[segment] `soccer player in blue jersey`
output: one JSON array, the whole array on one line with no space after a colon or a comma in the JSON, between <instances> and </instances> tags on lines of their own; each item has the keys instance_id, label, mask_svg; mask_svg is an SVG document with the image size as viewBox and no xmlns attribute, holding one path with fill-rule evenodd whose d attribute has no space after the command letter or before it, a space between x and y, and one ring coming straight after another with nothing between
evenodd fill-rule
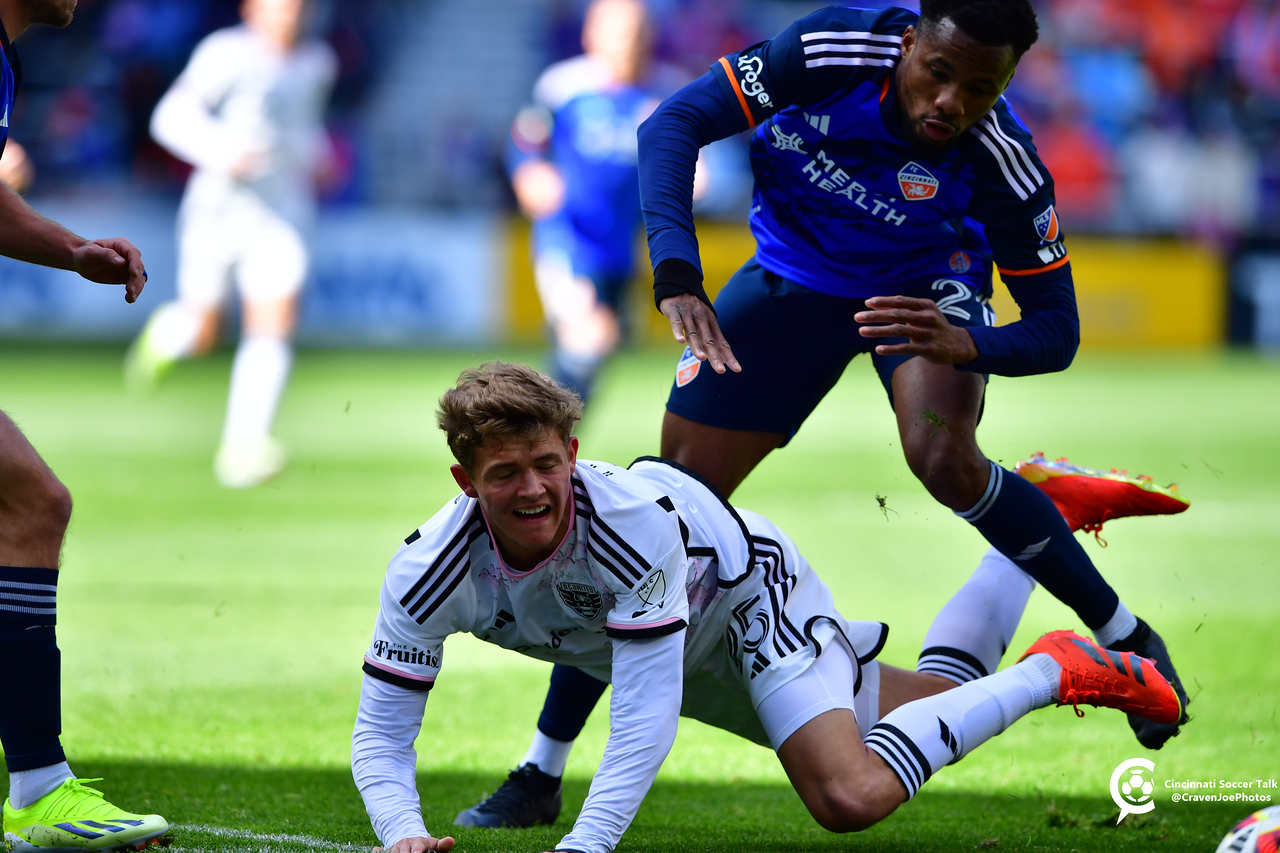
<instances>
[{"instance_id":1,"label":"soccer player in blue jersey","mask_svg":"<svg viewBox=\"0 0 1280 853\"><path fill-rule=\"evenodd\" d=\"M0 738L9 775L9 795L3 806L4 845L17 853L33 853L46 849L113 850L126 846L139 847L168 830L170 824L158 815L132 815L105 801L99 791L82 785L69 768L60 743L60 656L55 637L57 579L62 541L71 513L71 496L9 417L0 412L0 682L6 693L0 704ZM85 240L37 214L6 184L0 184L0 254L24 261L74 271L90 281L124 286L126 302L134 303L143 289L146 276L138 249L123 238ZM34 23L65 27L72 19L76 0L0 0L0 152L7 140L15 94L22 75L12 42Z\"/></svg>"},{"instance_id":2,"label":"soccer player in blue jersey","mask_svg":"<svg viewBox=\"0 0 1280 853\"><path fill-rule=\"evenodd\" d=\"M533 104L520 112L513 123L509 162L513 188L522 211L534 221L535 278L539 296L554 340L553 375L587 400L600 368L620 342L626 287L634 268L635 244L641 219L637 175L636 129L663 100L687 80L677 69L652 61L652 32L645 5L639 0L595 0L587 10L582 35L584 54L548 67L535 84Z\"/></svg>"},{"instance_id":3,"label":"soccer player in blue jersey","mask_svg":"<svg viewBox=\"0 0 1280 853\"><path fill-rule=\"evenodd\" d=\"M666 101L639 130L640 189L654 272L655 301L686 350L679 362L662 429L661 455L694 470L728 496L765 456L788 442L858 353L869 353L893 406L908 464L933 496L979 530L994 547L986 562L999 578L1026 573L1075 610L1103 646L1152 658L1186 704L1184 691L1160 637L1126 608L1090 561L1050 499L1035 486L988 460L975 441L988 375L1028 375L1066 369L1078 346L1079 326L1068 256L1054 205L1052 178L1038 158L1029 133L1002 97L1020 58L1038 37L1030 0L923 0L921 12L830 7L796 21L778 36L717 60L710 71ZM750 220L758 251L729 281L712 305L705 293L691 208L694 164L701 146L750 129L755 189ZM522 767L558 768L603 686L566 667L557 667L534 741ZM493 825L516 825L549 815L546 779L518 788L516 775L486 803ZM955 681L979 677L981 668L947 646L926 644L918 669ZM987 299L997 270L1022 310L1020 321L997 328ZM1159 749L1180 727L1129 717L1142 745ZM1016 595L1017 583L991 584L991 595Z\"/></svg>"}]
</instances>

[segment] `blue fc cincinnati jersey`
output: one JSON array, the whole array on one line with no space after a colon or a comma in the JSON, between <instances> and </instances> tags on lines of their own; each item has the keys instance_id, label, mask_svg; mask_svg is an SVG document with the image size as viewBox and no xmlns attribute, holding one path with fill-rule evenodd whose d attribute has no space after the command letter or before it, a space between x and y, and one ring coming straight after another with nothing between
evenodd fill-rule
<instances>
[{"instance_id":1,"label":"blue fc cincinnati jersey","mask_svg":"<svg viewBox=\"0 0 1280 853\"><path fill-rule=\"evenodd\" d=\"M17 90L21 75L20 66L16 53L4 29L0 25L0 46L2 53L0 72L0 153L2 153L9 137L9 127Z\"/></svg>"},{"instance_id":2,"label":"blue fc cincinnati jersey","mask_svg":"<svg viewBox=\"0 0 1280 853\"><path fill-rule=\"evenodd\" d=\"M640 221L636 132L639 125L679 83L673 72L661 65L640 84L613 84L605 67L584 55L553 65L544 72L535 86L534 98L541 120L526 111L518 118L512 133L521 159L540 155L556 165L564 179L565 197L562 209L534 226L537 251L562 251L568 255L575 273L590 278L628 278L633 270L636 234Z\"/></svg>"},{"instance_id":3,"label":"blue fc cincinnati jersey","mask_svg":"<svg viewBox=\"0 0 1280 853\"><path fill-rule=\"evenodd\" d=\"M796 21L775 38L722 58L711 68L738 126L724 131L753 127L751 154L755 185L750 224L758 245L757 260L766 269L817 291L859 298L894 293L933 278L966 273L989 280L993 265L1007 278L1047 272L1068 264L1054 205L1052 178L1037 156L1028 131L1002 96L993 109L948 149L934 153L910 145L899 131L893 72L900 58L903 30L918 21L918 14L904 9L867 10L833 6Z\"/></svg>"}]
</instances>

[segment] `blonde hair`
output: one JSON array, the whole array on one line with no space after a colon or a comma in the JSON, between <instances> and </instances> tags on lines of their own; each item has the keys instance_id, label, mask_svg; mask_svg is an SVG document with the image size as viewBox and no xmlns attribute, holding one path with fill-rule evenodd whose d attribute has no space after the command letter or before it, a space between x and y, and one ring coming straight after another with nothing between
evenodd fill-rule
<instances>
[{"instance_id":1,"label":"blonde hair","mask_svg":"<svg viewBox=\"0 0 1280 853\"><path fill-rule=\"evenodd\" d=\"M476 450L492 442L500 444L506 439L535 439L550 431L557 433L567 446L574 427L582 419L583 405L578 395L526 365L493 361L462 371L455 387L441 396L436 424L446 433L448 445L455 458L469 473L472 469Z\"/></svg>"}]
</instances>

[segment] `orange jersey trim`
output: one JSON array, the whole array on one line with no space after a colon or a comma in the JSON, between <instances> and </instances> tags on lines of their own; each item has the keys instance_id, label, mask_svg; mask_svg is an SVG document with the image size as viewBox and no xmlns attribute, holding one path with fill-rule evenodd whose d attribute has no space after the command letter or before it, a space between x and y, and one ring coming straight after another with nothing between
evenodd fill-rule
<instances>
[{"instance_id":1,"label":"orange jersey trim","mask_svg":"<svg viewBox=\"0 0 1280 853\"><path fill-rule=\"evenodd\" d=\"M1053 263L1037 269L1015 270L1010 270L999 267L996 268L1002 276L1026 276L1038 274L1054 270L1063 266L1069 262L1069 256L1064 256L1063 258Z\"/></svg>"},{"instance_id":2,"label":"orange jersey trim","mask_svg":"<svg viewBox=\"0 0 1280 853\"><path fill-rule=\"evenodd\" d=\"M879 101L882 102L888 94L890 82L892 78L892 74L886 76L886 78L881 90Z\"/></svg>"},{"instance_id":3,"label":"orange jersey trim","mask_svg":"<svg viewBox=\"0 0 1280 853\"><path fill-rule=\"evenodd\" d=\"M752 127L756 124L752 115L746 98L740 87L727 58L722 56L718 61L723 68L747 120L748 127Z\"/></svg>"}]
</instances>

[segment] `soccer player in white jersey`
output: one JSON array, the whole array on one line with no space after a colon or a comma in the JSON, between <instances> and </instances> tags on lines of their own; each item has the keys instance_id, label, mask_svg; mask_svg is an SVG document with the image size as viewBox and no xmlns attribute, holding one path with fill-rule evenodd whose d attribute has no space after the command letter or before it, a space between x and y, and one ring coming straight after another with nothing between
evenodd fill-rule
<instances>
[{"instance_id":1,"label":"soccer player in white jersey","mask_svg":"<svg viewBox=\"0 0 1280 853\"><path fill-rule=\"evenodd\" d=\"M679 715L691 716L774 748L802 800L819 824L835 832L861 831L889 815L942 767L962 757L1030 711L1051 704L1093 704L1172 721L1183 712L1178 697L1148 659L1104 650L1072 632L1054 632L1038 640L1016 665L948 690L937 676L897 669L875 661L888 631L882 623L844 619L827 589L783 531L758 514L732 507L691 472L665 460L645 458L628 469L577 459L578 441L570 434L582 411L577 396L525 366L493 363L466 372L441 401L439 423L458 462L450 469L462 492L406 539L389 566L371 644L353 738L353 772L379 839L389 853L452 850L453 838L431 838L423 821L415 779L415 744L429 693L442 667L444 637L461 631L541 660L571 664L613 684L608 744L584 806L557 850L603 853L614 849L633 818L673 742ZM973 607L967 632L998 645L1006 625Z\"/></svg>"},{"instance_id":2,"label":"soccer player in white jersey","mask_svg":"<svg viewBox=\"0 0 1280 853\"><path fill-rule=\"evenodd\" d=\"M291 340L308 263L307 235L315 213L317 175L331 155L321 119L336 75L336 58L325 42L300 36L307 0L244 0L241 9L243 24L213 33L198 45L186 69L160 101L152 117L152 136L173 154L195 166L178 215L178 300L158 307L126 359L126 380L134 389L148 390L176 361L208 352L215 342L221 308L234 278L243 302L243 334L234 361L225 423L214 467L219 482L230 488L254 487L279 472L286 462L283 446L271 436L271 426L292 363Z\"/></svg>"},{"instance_id":3,"label":"soccer player in white jersey","mask_svg":"<svg viewBox=\"0 0 1280 853\"><path fill-rule=\"evenodd\" d=\"M12 853L36 853L43 850L115 850L125 846L140 848L170 828L163 816L130 814L106 801L101 792L82 783L69 768L61 743L61 659L56 640L57 595L61 550L72 508L71 496L12 420L0 411L0 686L0 738L8 774L8 796L3 805L4 844ZM77 272L88 281L124 286L125 300L133 304L144 289L146 275L139 250L124 238L85 240L35 212L7 183L0 183L0 254L19 260ZM76 0L0 0L0 153L6 148L14 99L21 80L21 67L12 43L34 23L64 27L72 21Z\"/></svg>"}]
</instances>

